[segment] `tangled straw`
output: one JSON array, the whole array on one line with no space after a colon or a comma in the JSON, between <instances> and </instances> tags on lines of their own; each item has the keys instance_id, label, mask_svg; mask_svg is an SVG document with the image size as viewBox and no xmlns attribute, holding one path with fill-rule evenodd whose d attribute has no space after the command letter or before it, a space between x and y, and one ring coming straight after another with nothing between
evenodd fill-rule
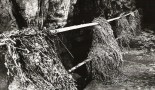
<instances>
[{"instance_id":1,"label":"tangled straw","mask_svg":"<svg viewBox=\"0 0 155 90\"><path fill-rule=\"evenodd\" d=\"M113 34L113 30L111 29L111 25L103 18L98 18L93 21L96 22L100 23L100 24L94 27L93 30L93 38L92 45L90 51L87 58L92 60L86 64L88 69L89 75L93 78L91 79L95 79L103 81L110 81L114 79L112 78L116 78L119 74L119 69L121 66L122 60L123 62L121 52L116 40Z\"/></svg>"},{"instance_id":2,"label":"tangled straw","mask_svg":"<svg viewBox=\"0 0 155 90\"><path fill-rule=\"evenodd\" d=\"M15 90L22 90L26 89L35 90L57 90L55 89L62 90L77 90L76 85L74 82L74 80L70 74L66 71L59 58L58 57L56 50L55 42L57 39L55 35L51 35L48 31L43 33L39 33L41 32L34 28L33 29L27 28L27 33L34 32L36 33L36 35L30 36L24 36L16 37L12 37L10 38L16 42L16 44L9 42L7 45L8 49L6 54L5 57L5 64L9 72L8 71L9 76L14 76L14 80L13 81L9 86L10 90L12 90L12 88L15 88Z\"/></svg>"}]
</instances>

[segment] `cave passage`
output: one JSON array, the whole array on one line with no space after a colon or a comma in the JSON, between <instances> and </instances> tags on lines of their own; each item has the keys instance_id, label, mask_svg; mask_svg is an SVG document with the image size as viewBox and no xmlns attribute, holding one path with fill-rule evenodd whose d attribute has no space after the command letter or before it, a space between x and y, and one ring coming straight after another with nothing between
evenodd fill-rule
<instances>
[{"instance_id":1,"label":"cave passage","mask_svg":"<svg viewBox=\"0 0 155 90\"><path fill-rule=\"evenodd\" d=\"M141 23L150 24L155 24L155 9L154 11L155 7L155 0L136 0L136 5L137 7L142 9L143 18L143 22Z\"/></svg>"}]
</instances>

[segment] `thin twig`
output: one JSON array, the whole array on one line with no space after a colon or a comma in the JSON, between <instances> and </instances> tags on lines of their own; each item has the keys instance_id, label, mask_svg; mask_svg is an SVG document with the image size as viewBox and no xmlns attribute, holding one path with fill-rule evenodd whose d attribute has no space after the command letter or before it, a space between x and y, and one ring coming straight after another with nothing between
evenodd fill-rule
<instances>
[{"instance_id":1,"label":"thin twig","mask_svg":"<svg viewBox=\"0 0 155 90\"><path fill-rule=\"evenodd\" d=\"M69 72L69 73L75 70L88 62L92 60L93 59L86 59L86 60L80 63L74 67L67 71Z\"/></svg>"},{"instance_id":2,"label":"thin twig","mask_svg":"<svg viewBox=\"0 0 155 90\"><path fill-rule=\"evenodd\" d=\"M70 55L73 59L74 58L73 54L71 52L63 42L58 35L58 38L64 47Z\"/></svg>"}]
</instances>

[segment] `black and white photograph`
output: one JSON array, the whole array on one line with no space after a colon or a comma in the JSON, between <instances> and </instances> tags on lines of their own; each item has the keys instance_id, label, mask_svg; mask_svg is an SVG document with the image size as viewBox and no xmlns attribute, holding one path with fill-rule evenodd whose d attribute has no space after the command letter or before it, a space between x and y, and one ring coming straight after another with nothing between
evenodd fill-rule
<instances>
[{"instance_id":1,"label":"black and white photograph","mask_svg":"<svg viewBox=\"0 0 155 90\"><path fill-rule=\"evenodd\" d=\"M0 90L155 90L155 0L0 0Z\"/></svg>"}]
</instances>

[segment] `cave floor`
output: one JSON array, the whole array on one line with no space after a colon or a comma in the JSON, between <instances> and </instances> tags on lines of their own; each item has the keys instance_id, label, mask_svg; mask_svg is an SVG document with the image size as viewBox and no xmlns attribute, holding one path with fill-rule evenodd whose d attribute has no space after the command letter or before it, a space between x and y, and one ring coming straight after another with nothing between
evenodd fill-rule
<instances>
[{"instance_id":1,"label":"cave floor","mask_svg":"<svg viewBox=\"0 0 155 90\"><path fill-rule=\"evenodd\" d=\"M126 76L121 78L124 78L117 81L119 82L111 85L104 85L100 82L96 81L93 81L88 84L84 90L155 90L155 52L149 52L142 50L130 50L132 51L125 52L123 56L124 62L124 64L122 69L123 75Z\"/></svg>"}]
</instances>

